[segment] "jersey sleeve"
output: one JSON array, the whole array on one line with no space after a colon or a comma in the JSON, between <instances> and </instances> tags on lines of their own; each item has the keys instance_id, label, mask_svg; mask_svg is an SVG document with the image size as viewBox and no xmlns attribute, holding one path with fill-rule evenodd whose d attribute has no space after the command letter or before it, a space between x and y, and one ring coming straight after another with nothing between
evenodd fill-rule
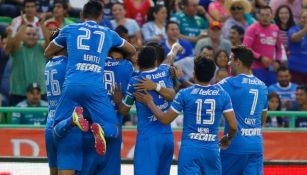
<instances>
[{"instance_id":1,"label":"jersey sleeve","mask_svg":"<svg viewBox=\"0 0 307 175\"><path fill-rule=\"evenodd\" d=\"M165 81L166 81L165 84L166 88L173 88L173 83L171 73L170 66L166 64L161 64L159 67L159 68L161 71L165 71L167 73L166 77L167 77Z\"/></svg>"},{"instance_id":2,"label":"jersey sleeve","mask_svg":"<svg viewBox=\"0 0 307 175\"><path fill-rule=\"evenodd\" d=\"M70 32L69 33L70 27L69 25L67 26L62 29L61 30L59 34L53 41L53 43L59 47L63 48L66 47L67 43L65 42L67 42L67 38Z\"/></svg>"},{"instance_id":3,"label":"jersey sleeve","mask_svg":"<svg viewBox=\"0 0 307 175\"><path fill-rule=\"evenodd\" d=\"M233 109L233 108L231 99L228 93L224 91L223 93L224 95L222 96L224 96L223 100L224 98L223 113L229 112L234 110Z\"/></svg>"},{"instance_id":4,"label":"jersey sleeve","mask_svg":"<svg viewBox=\"0 0 307 175\"><path fill-rule=\"evenodd\" d=\"M172 103L170 108L177 113L180 114L180 113L183 109L184 102L183 91L184 90L180 90L176 95Z\"/></svg>"},{"instance_id":5,"label":"jersey sleeve","mask_svg":"<svg viewBox=\"0 0 307 175\"><path fill-rule=\"evenodd\" d=\"M114 47L122 47L124 45L125 41L124 39L120 37L117 33L111 30L110 31L112 42Z\"/></svg>"},{"instance_id":6,"label":"jersey sleeve","mask_svg":"<svg viewBox=\"0 0 307 175\"><path fill-rule=\"evenodd\" d=\"M226 78L224 79L219 82L218 83L219 86L227 92L230 92L232 88L231 87L230 81L232 81L228 78Z\"/></svg>"},{"instance_id":7,"label":"jersey sleeve","mask_svg":"<svg viewBox=\"0 0 307 175\"><path fill-rule=\"evenodd\" d=\"M132 77L129 82L127 86L126 94L123 100L122 101L122 102L125 106L130 107L134 104L135 100L135 98L133 94L135 90L133 84L134 84L134 80L132 79L135 77Z\"/></svg>"}]
</instances>

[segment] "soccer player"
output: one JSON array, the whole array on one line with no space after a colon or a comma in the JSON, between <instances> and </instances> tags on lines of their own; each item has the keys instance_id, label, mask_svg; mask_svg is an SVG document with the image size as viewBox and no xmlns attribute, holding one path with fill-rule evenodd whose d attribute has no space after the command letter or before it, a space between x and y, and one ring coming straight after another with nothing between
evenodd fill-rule
<instances>
[{"instance_id":1,"label":"soccer player","mask_svg":"<svg viewBox=\"0 0 307 175\"><path fill-rule=\"evenodd\" d=\"M63 145L62 143L58 145L54 139L53 134L54 114L56 110L57 105L59 101L65 76L65 74L67 63L67 54L65 48L63 50L57 53L58 54L46 64L45 73L46 86L47 90L48 108L48 115L45 132L45 137L46 149L50 170L50 175L58 175L58 171L61 174L74 174L76 170L81 170L82 163L82 159L78 158L81 156L82 158L82 152L80 152L81 142L81 131L76 127L71 129L71 132L68 133L68 137L65 138L67 144ZM51 40L55 38L59 34L59 30L56 30L51 36ZM66 154L57 154L62 151ZM66 150L68 146L70 149Z\"/></svg>"},{"instance_id":2,"label":"soccer player","mask_svg":"<svg viewBox=\"0 0 307 175\"><path fill-rule=\"evenodd\" d=\"M122 135L121 128L123 117L120 113L116 113L118 118L120 127L119 128L119 136L116 138L106 138L107 144L107 150L105 156L101 157L96 154L94 149L93 144L92 134L87 134L84 136L83 145L84 156L83 159L83 166L80 174L84 174L109 175L120 175L121 169L120 167L121 163L121 151ZM113 86L117 85L121 86L122 92L124 95L128 84L133 72L133 66L131 62L123 58L127 58L125 53L119 48L111 48L109 52L109 58L108 56L105 63L104 78L105 87L108 91L109 98L112 102L114 109L117 110L113 101L112 93L114 92Z\"/></svg>"},{"instance_id":3,"label":"soccer player","mask_svg":"<svg viewBox=\"0 0 307 175\"><path fill-rule=\"evenodd\" d=\"M156 174L163 175L169 174L174 148L174 139L170 125L165 125L159 122L147 107L143 103L136 102L136 106L138 119L138 123L137 127L138 131L134 156L134 175L154 175ZM175 93L170 76L169 66L162 64L158 67L156 67L157 63L157 55L155 48L147 45L146 47L142 48L138 56L137 62L140 69L139 75L131 78L128 85L126 94L121 104L121 94L119 99L116 96L117 89L115 92L114 100L119 108L119 110L124 116L128 113L135 100L133 94L136 90L135 85L144 78L151 79L156 85L156 89L148 92L153 95L155 104L163 111L167 110L169 106L167 99L174 99Z\"/></svg>"},{"instance_id":4,"label":"soccer player","mask_svg":"<svg viewBox=\"0 0 307 175\"><path fill-rule=\"evenodd\" d=\"M237 125L234 114L231 101L229 95L223 89L216 85L210 85L209 83L213 76L215 71L215 65L213 61L206 58L197 59L194 63L194 77L196 84L188 88L180 90L177 94L170 108L165 112L163 112L154 104L153 99L148 93L137 92L134 94L137 100L147 105L162 124L170 124L183 110L184 120L181 147L180 149L178 163L178 175L197 174L203 174L218 175L222 173L219 151L219 144L224 149L228 147L237 130ZM218 142L218 128L222 114L223 114L229 124L228 131L228 135L226 135Z\"/></svg>"},{"instance_id":5,"label":"soccer player","mask_svg":"<svg viewBox=\"0 0 307 175\"><path fill-rule=\"evenodd\" d=\"M230 59L230 64L233 70L235 70L238 74L237 76L226 78L219 83L220 86L227 91L231 98L236 118L238 122L238 133L233 139L229 148L221 151L221 157L223 174L231 175L246 174L250 175L263 174L263 149L262 126L264 126L266 121L268 102L267 98L268 92L266 85L252 74L251 67L253 63L253 54L251 50L243 46L232 47L233 56ZM228 134L227 129L229 126L226 122L225 126L226 130L225 134Z\"/></svg>"},{"instance_id":6,"label":"soccer player","mask_svg":"<svg viewBox=\"0 0 307 175\"><path fill-rule=\"evenodd\" d=\"M132 58L136 51L132 45L121 38L113 31L97 24L103 16L103 7L101 3L97 1L89 1L84 6L80 17L86 22L79 24L72 24L67 26L62 29L58 37L53 40L45 50L45 57L50 58L56 53L66 47L68 54L68 60L64 85L62 95L55 113L55 128L60 121L64 121L68 127L70 126L69 115L74 110L74 106L79 106L79 105L88 110L90 117L94 122L91 126L95 139L95 147L98 154L103 155L106 149L105 137L116 137L118 133L118 121L114 110L108 98L107 93L104 87L103 78L103 73L106 56L111 47L120 47L129 54L129 58ZM61 135L60 131L56 132ZM83 125L79 123L78 126Z\"/></svg>"}]
</instances>

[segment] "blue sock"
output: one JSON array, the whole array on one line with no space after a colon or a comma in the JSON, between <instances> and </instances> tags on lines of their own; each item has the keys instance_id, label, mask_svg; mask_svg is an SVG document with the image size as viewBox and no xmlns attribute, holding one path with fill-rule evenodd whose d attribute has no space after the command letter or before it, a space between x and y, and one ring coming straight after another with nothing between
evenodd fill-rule
<instances>
[{"instance_id":1,"label":"blue sock","mask_svg":"<svg viewBox=\"0 0 307 175\"><path fill-rule=\"evenodd\" d=\"M55 137L58 138L62 137L73 127L75 127L72 124L72 118L70 118L72 117L68 118L60 122L53 127L53 132Z\"/></svg>"}]
</instances>

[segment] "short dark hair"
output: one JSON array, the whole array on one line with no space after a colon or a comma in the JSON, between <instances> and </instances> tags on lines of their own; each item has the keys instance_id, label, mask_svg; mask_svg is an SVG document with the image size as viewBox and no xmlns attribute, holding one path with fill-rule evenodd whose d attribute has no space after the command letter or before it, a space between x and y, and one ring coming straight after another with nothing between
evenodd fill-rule
<instances>
[{"instance_id":1,"label":"short dark hair","mask_svg":"<svg viewBox=\"0 0 307 175\"><path fill-rule=\"evenodd\" d=\"M289 71L289 69L288 68L284 66L280 66L277 70L276 73L278 74L280 72Z\"/></svg>"},{"instance_id":2,"label":"short dark hair","mask_svg":"<svg viewBox=\"0 0 307 175\"><path fill-rule=\"evenodd\" d=\"M177 22L173 21L169 21L169 23L168 21L165 27L166 32L171 24L176 24L179 28L179 24Z\"/></svg>"},{"instance_id":3,"label":"short dark hair","mask_svg":"<svg viewBox=\"0 0 307 175\"><path fill-rule=\"evenodd\" d=\"M109 50L109 54L113 52L115 52L119 53L123 55L123 58L127 58L127 53L122 49L117 47L113 47Z\"/></svg>"},{"instance_id":4,"label":"short dark hair","mask_svg":"<svg viewBox=\"0 0 307 175\"><path fill-rule=\"evenodd\" d=\"M82 12L83 17L86 19L97 19L103 12L103 6L102 2L95 0L90 0L92 1L88 1L84 6Z\"/></svg>"},{"instance_id":5,"label":"short dark hair","mask_svg":"<svg viewBox=\"0 0 307 175\"><path fill-rule=\"evenodd\" d=\"M50 41L54 40L59 34L60 33L60 29L55 29L55 30L51 32Z\"/></svg>"},{"instance_id":6,"label":"short dark hair","mask_svg":"<svg viewBox=\"0 0 307 175\"><path fill-rule=\"evenodd\" d=\"M61 4L63 8L63 9L67 10L69 6L68 5L68 4L66 0L55 0L54 2L54 6L57 4Z\"/></svg>"},{"instance_id":7,"label":"short dark hair","mask_svg":"<svg viewBox=\"0 0 307 175\"><path fill-rule=\"evenodd\" d=\"M155 48L157 57L157 60L159 64L163 62L165 59L165 51L162 45L156 42L149 42L145 45L147 46L151 46Z\"/></svg>"},{"instance_id":8,"label":"short dark hair","mask_svg":"<svg viewBox=\"0 0 307 175\"><path fill-rule=\"evenodd\" d=\"M202 47L200 51L201 51L206 48L207 50L214 51L213 47L208 45L207 45L203 47Z\"/></svg>"},{"instance_id":9,"label":"short dark hair","mask_svg":"<svg viewBox=\"0 0 307 175\"><path fill-rule=\"evenodd\" d=\"M297 86L296 90L300 89L303 90L307 95L307 84L305 84Z\"/></svg>"},{"instance_id":10,"label":"short dark hair","mask_svg":"<svg viewBox=\"0 0 307 175\"><path fill-rule=\"evenodd\" d=\"M115 32L119 35L122 36L124 34L128 34L128 30L125 26L121 25L119 25L115 28Z\"/></svg>"},{"instance_id":11,"label":"short dark hair","mask_svg":"<svg viewBox=\"0 0 307 175\"><path fill-rule=\"evenodd\" d=\"M211 82L209 81L213 78L215 71L216 67L214 61L205 57L200 57L202 58L195 59L194 62L194 70L196 79L201 82Z\"/></svg>"},{"instance_id":12,"label":"short dark hair","mask_svg":"<svg viewBox=\"0 0 307 175\"><path fill-rule=\"evenodd\" d=\"M181 0L182 5L185 6L189 5L189 0Z\"/></svg>"},{"instance_id":13,"label":"short dark hair","mask_svg":"<svg viewBox=\"0 0 307 175\"><path fill-rule=\"evenodd\" d=\"M156 49L154 47L150 46L146 46L142 48L139 53L138 56L137 62L139 67L142 68L149 68L154 67L156 60L157 56L156 53Z\"/></svg>"},{"instance_id":14,"label":"short dark hair","mask_svg":"<svg viewBox=\"0 0 307 175\"><path fill-rule=\"evenodd\" d=\"M240 36L241 35L244 35L245 31L244 30L241 26L237 25L234 25L230 28L238 32Z\"/></svg>"},{"instance_id":15,"label":"short dark hair","mask_svg":"<svg viewBox=\"0 0 307 175\"><path fill-rule=\"evenodd\" d=\"M267 5L259 7L259 14L261 10L268 10L269 9L272 14L273 12L273 11L271 7Z\"/></svg>"},{"instance_id":16,"label":"short dark hair","mask_svg":"<svg viewBox=\"0 0 307 175\"><path fill-rule=\"evenodd\" d=\"M243 64L245 67L250 68L252 66L254 58L253 52L248 48L242 45L234 47L231 50L233 54L234 58L234 60L235 60L239 59Z\"/></svg>"},{"instance_id":17,"label":"short dark hair","mask_svg":"<svg viewBox=\"0 0 307 175\"><path fill-rule=\"evenodd\" d=\"M23 7L25 7L27 3L35 3L33 4L37 5L37 0L24 0Z\"/></svg>"}]
</instances>

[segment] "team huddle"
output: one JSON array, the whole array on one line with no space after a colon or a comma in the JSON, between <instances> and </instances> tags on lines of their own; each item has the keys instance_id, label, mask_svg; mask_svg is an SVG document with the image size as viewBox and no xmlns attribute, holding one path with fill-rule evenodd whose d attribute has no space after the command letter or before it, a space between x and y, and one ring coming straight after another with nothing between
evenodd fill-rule
<instances>
[{"instance_id":1,"label":"team huddle","mask_svg":"<svg viewBox=\"0 0 307 175\"><path fill-rule=\"evenodd\" d=\"M71 175L77 174L86 175L120 175L120 159L122 137L121 128L123 117L129 113L131 107L135 104L138 119L136 144L134 155L134 175L169 175L174 151L174 140L170 124L179 114L184 113L182 137L178 161L178 175L204 174L209 175L218 174L246 174L251 175L262 174L263 164L262 132L261 127L266 122L267 101L267 88L264 83L252 75L251 68L253 61L253 55L250 50L242 46L232 49L231 68L236 71L237 75L223 80L217 84L210 85L210 81L215 73L216 66L213 61L204 57L196 57L194 63L194 84L188 82L188 87L176 93L174 87L173 63L176 56L183 49L178 43L173 46L169 54L164 59L164 50L158 43L149 43L140 50L137 57L135 48L113 31L96 23L101 20L103 9L101 3L94 1L90 1L84 5L81 16L83 23L69 25L53 33L51 42L45 51L45 56L50 59L46 66L45 74L49 107L49 111L45 134L46 148L50 170L50 174ZM222 117L226 118L224 135L220 140L218 134L218 127ZM137 64L139 71L134 70L133 64Z\"/></svg>"}]
</instances>

